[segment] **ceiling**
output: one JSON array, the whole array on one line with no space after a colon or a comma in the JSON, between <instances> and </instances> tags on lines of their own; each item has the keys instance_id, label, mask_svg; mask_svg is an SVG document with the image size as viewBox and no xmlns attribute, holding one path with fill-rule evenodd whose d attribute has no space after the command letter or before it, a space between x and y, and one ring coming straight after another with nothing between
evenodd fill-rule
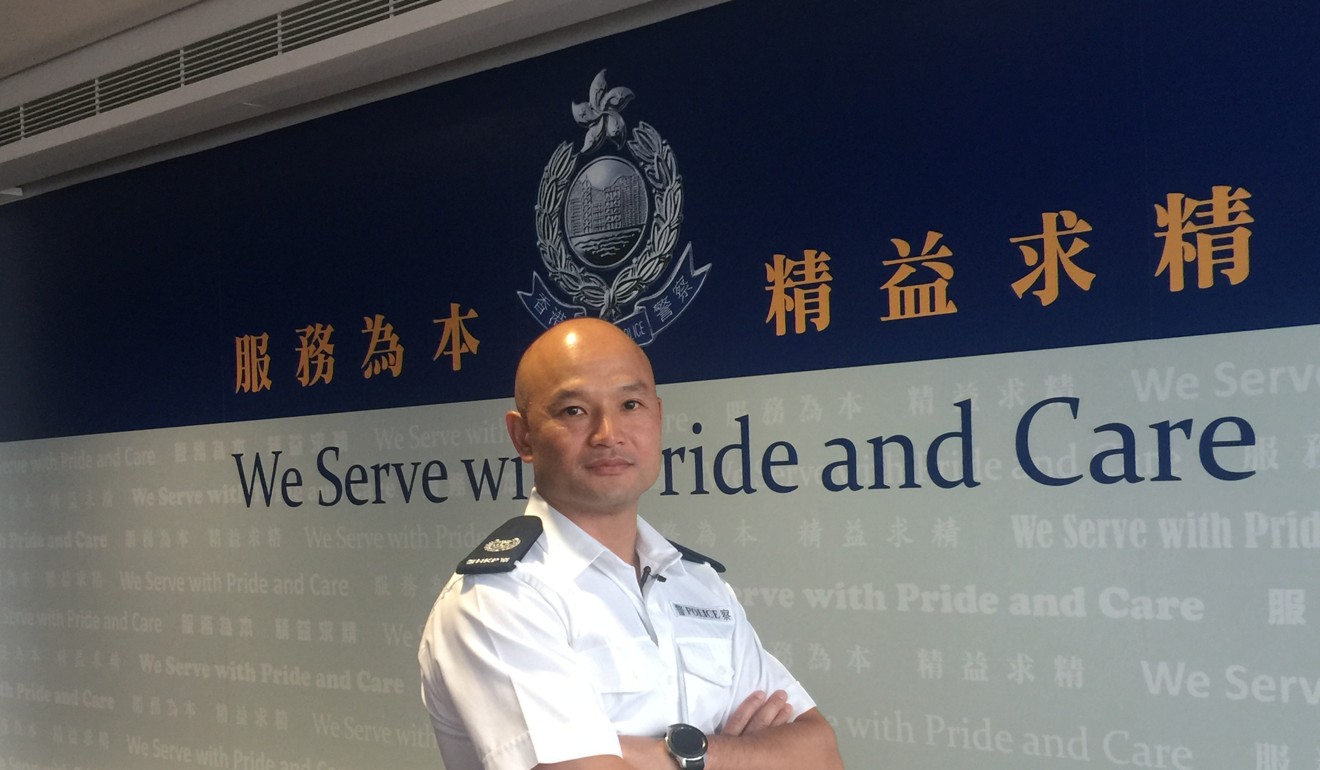
<instances>
[{"instance_id":1,"label":"ceiling","mask_svg":"<svg viewBox=\"0 0 1320 770\"><path fill-rule=\"evenodd\" d=\"M0 79L25 69L51 60L89 44L148 22L198 2L198 0L3 0L0 4Z\"/></svg>"},{"instance_id":2,"label":"ceiling","mask_svg":"<svg viewBox=\"0 0 1320 770\"><path fill-rule=\"evenodd\" d=\"M691 11L725 0L441 0L326 40L0 146L0 205L181 154L195 152L278 127ZM301 4L308 0L0 0L0 109L18 105Z\"/></svg>"}]
</instances>

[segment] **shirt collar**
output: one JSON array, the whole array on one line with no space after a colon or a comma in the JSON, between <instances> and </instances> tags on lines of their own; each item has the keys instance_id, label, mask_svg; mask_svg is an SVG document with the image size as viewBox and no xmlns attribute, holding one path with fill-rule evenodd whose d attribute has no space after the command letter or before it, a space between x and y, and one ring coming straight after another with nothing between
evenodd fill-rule
<instances>
[{"instance_id":1,"label":"shirt collar","mask_svg":"<svg viewBox=\"0 0 1320 770\"><path fill-rule=\"evenodd\" d=\"M575 577L598 560L608 560L617 566L618 557L567 517L552 507L533 488L525 513L540 518L544 526L544 533L538 545L548 555L553 553L553 560L547 560L548 565L562 571L569 577ZM681 570L681 555L663 535L642 518L638 517L637 551L642 564L656 572Z\"/></svg>"},{"instance_id":2,"label":"shirt collar","mask_svg":"<svg viewBox=\"0 0 1320 770\"><path fill-rule=\"evenodd\" d=\"M667 538L643 519L638 517L638 543L637 548L639 557L643 566L650 566L654 572L669 572L682 570L680 553Z\"/></svg>"}]
</instances>

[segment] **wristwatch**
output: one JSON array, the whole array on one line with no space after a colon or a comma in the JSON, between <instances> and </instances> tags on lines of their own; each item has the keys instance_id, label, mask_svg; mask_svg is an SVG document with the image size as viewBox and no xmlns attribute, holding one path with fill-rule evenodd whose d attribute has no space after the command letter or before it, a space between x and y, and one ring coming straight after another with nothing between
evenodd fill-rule
<instances>
[{"instance_id":1,"label":"wristwatch","mask_svg":"<svg viewBox=\"0 0 1320 770\"><path fill-rule=\"evenodd\" d=\"M689 724L677 723L669 726L664 738L665 747L682 770L704 770L707 750L707 737L701 730Z\"/></svg>"}]
</instances>

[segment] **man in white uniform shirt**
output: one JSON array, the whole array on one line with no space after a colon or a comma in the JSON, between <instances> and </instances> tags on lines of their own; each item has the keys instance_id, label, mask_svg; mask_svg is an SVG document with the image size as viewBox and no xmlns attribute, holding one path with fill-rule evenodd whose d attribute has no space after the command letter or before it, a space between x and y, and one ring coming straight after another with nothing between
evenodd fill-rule
<instances>
[{"instance_id":1,"label":"man in white uniform shirt","mask_svg":"<svg viewBox=\"0 0 1320 770\"><path fill-rule=\"evenodd\" d=\"M672 770L676 767L694 770L831 770L842 767L833 731L803 688L760 643L714 561L671 543L638 516L638 499L656 480L660 466L661 407L649 361L640 348L612 324L594 319L575 319L551 328L529 347L517 369L514 410L505 415L508 432L523 461L533 465L536 485L525 514L500 528L462 564L438 597L425 628L419 652L423 694L447 770Z\"/></svg>"}]
</instances>

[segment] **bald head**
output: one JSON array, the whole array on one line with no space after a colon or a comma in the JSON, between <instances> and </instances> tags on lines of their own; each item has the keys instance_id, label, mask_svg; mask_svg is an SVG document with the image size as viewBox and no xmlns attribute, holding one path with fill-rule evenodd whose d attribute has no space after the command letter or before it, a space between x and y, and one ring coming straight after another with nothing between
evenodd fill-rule
<instances>
[{"instance_id":1,"label":"bald head","mask_svg":"<svg viewBox=\"0 0 1320 770\"><path fill-rule=\"evenodd\" d=\"M516 411L506 413L506 427L521 459L533 467L537 492L554 508L587 528L589 521L616 520L635 530L627 515L635 515L639 497L655 482L659 471L662 409L649 359L629 337L612 324L596 319L573 319L546 330L527 350L520 361L515 382ZM621 558L632 559L632 541L625 537L626 545L618 547Z\"/></svg>"},{"instance_id":2,"label":"bald head","mask_svg":"<svg viewBox=\"0 0 1320 770\"><path fill-rule=\"evenodd\" d=\"M645 384L654 391L654 378L649 359L639 346L619 328L608 322L594 318L575 318L560 323L543 332L525 351L518 365L515 378L515 403L519 412L526 416L533 395L545 387L546 383L557 375L582 366L591 358L608 357L637 362L645 374Z\"/></svg>"}]
</instances>

